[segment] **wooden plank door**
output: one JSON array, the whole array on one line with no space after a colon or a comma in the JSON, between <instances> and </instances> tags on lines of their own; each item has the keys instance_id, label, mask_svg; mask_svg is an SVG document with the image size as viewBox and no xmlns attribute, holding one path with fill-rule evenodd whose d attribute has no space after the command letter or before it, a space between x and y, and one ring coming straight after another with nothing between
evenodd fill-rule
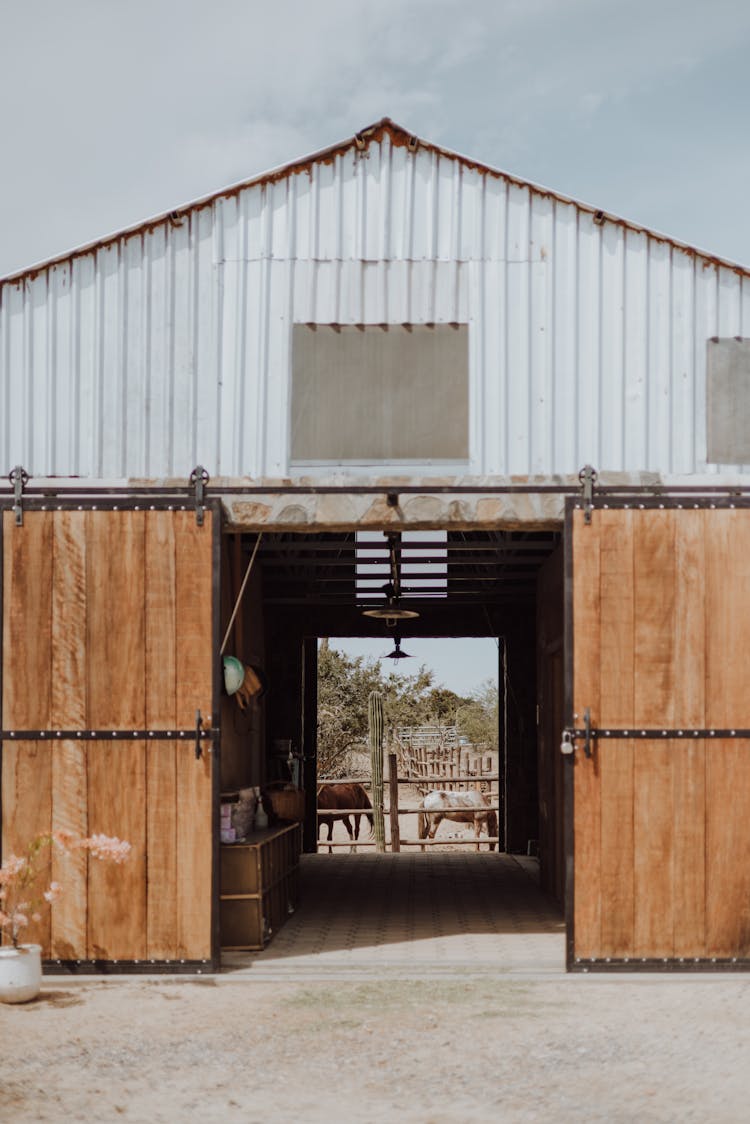
<instances>
[{"instance_id":1,"label":"wooden plank door","mask_svg":"<svg viewBox=\"0 0 750 1124\"><path fill-rule=\"evenodd\" d=\"M42 942L46 958L87 962L204 962L213 959L214 782L211 743L203 738L201 758L196 758L195 739L178 735L195 728L198 709L206 726L219 725L213 708L214 567L218 514L208 509L201 526L191 510L53 510L27 510L21 527L9 511L2 515L2 573L2 729L15 734L2 745L2 854L21 851L36 834L63 827L84 835L103 833L129 840L133 854L124 866L102 863L79 852L54 856L52 875L65 889L46 920L29 931L29 938ZM23 732L49 731L51 737L23 739ZM82 736L57 738L58 730Z\"/></svg>"},{"instance_id":2,"label":"wooden plank door","mask_svg":"<svg viewBox=\"0 0 750 1124\"><path fill-rule=\"evenodd\" d=\"M587 707L593 729L613 734L592 739L592 757L585 757L580 738L571 760L573 886L569 909L568 963L572 967L613 964L658 966L666 964L750 966L750 738L750 694L746 687L746 655L750 648L750 509L728 502L596 507L588 524L581 509L570 512L568 530L572 537L572 706L574 727L580 728ZM713 730L739 736L713 736Z\"/></svg>"}]
</instances>

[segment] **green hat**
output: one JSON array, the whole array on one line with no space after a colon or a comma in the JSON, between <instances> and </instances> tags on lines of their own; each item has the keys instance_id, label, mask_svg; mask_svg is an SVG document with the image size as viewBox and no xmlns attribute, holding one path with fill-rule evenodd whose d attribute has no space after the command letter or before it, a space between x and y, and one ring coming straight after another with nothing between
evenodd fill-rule
<instances>
[{"instance_id":1,"label":"green hat","mask_svg":"<svg viewBox=\"0 0 750 1124\"><path fill-rule=\"evenodd\" d=\"M245 670L243 665L240 660L233 656L224 656L223 661L224 683L228 695L234 695L242 684L244 679Z\"/></svg>"}]
</instances>

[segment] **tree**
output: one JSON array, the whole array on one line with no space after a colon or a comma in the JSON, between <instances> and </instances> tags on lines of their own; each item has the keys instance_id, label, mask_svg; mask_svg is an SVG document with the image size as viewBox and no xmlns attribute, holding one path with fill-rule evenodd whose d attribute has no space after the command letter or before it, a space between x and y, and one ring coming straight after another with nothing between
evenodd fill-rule
<instances>
[{"instance_id":1,"label":"tree","mask_svg":"<svg viewBox=\"0 0 750 1124\"><path fill-rule=\"evenodd\" d=\"M394 727L424 724L429 720L429 705L427 700L433 685L434 673L423 665L414 674L407 676L390 672L384 677L382 688L386 720L386 726L390 740Z\"/></svg>"},{"instance_id":2,"label":"tree","mask_svg":"<svg viewBox=\"0 0 750 1124\"><path fill-rule=\"evenodd\" d=\"M473 745L497 747L499 739L499 694L497 684L489 678L473 692L470 700L458 710L457 724L459 736L464 738Z\"/></svg>"},{"instance_id":3,"label":"tree","mask_svg":"<svg viewBox=\"0 0 750 1124\"><path fill-rule=\"evenodd\" d=\"M425 725L459 725L459 733L476 745L496 746L498 739L498 689L490 679L467 698L434 683L434 672L422 665L410 676L382 670L379 661L362 657L349 657L323 641L318 652L318 702L317 735L319 776L346 776L351 771L351 752L359 747L365 752L368 730L368 697L373 690L383 694L386 740L392 742L394 728Z\"/></svg>"},{"instance_id":4,"label":"tree","mask_svg":"<svg viewBox=\"0 0 750 1124\"><path fill-rule=\"evenodd\" d=\"M435 709L438 704L447 705L447 695L457 698L453 693L433 686L434 673L422 665L414 674L406 676L383 671L378 660L347 656L323 641L318 651L318 710L317 731L319 775L344 776L349 770L351 751L366 743L368 728L368 699L371 691L379 691L383 696L387 741L391 740L394 727L424 724L436 720Z\"/></svg>"},{"instance_id":5,"label":"tree","mask_svg":"<svg viewBox=\"0 0 750 1124\"><path fill-rule=\"evenodd\" d=\"M447 688L439 686L432 688L427 696L426 701L429 711L430 720L440 725L456 725L456 715L459 709L469 704L473 700L459 695Z\"/></svg>"},{"instance_id":6,"label":"tree","mask_svg":"<svg viewBox=\"0 0 750 1124\"><path fill-rule=\"evenodd\" d=\"M317 738L318 768L319 774L328 776L345 775L348 770L349 754L354 747L363 742L367 735L367 707L370 691L382 689L380 668L373 660L366 661L363 657L349 657L324 643L318 652L318 695Z\"/></svg>"}]
</instances>

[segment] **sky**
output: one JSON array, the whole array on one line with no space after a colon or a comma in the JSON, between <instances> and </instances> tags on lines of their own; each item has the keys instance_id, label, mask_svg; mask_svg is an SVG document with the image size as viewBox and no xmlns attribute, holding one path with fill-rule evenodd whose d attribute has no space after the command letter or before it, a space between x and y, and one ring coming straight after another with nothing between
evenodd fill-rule
<instances>
[{"instance_id":1,"label":"sky","mask_svg":"<svg viewBox=\"0 0 750 1124\"><path fill-rule=\"evenodd\" d=\"M0 277L342 140L387 115L421 137L746 266L750 266L750 146L746 143L750 80L750 5L744 0L449 0L211 0L2 0L0 28L0 94L4 111L0 155ZM401 665L406 673L421 662L431 662L440 681L460 663L469 680L449 684L460 691L479 684L496 666L491 642L460 642L409 641L416 658Z\"/></svg>"},{"instance_id":2,"label":"sky","mask_svg":"<svg viewBox=\"0 0 750 1124\"><path fill-rule=\"evenodd\" d=\"M387 634L382 640L369 638L330 638L330 646L349 655L379 660L384 672L406 676L416 674L422 664L433 671L435 685L447 687L460 695L469 696L490 678L497 683L499 670L498 640L494 638L446 638L404 637L400 648L412 658L395 661L382 658L394 649L393 637Z\"/></svg>"},{"instance_id":3,"label":"sky","mask_svg":"<svg viewBox=\"0 0 750 1124\"><path fill-rule=\"evenodd\" d=\"M748 109L750 6L743 0L502 0L278 0L271 4L247 0L147 0L3 0L0 42L0 91L4 112L0 158L0 277L340 140L387 114L422 137L729 259L750 266Z\"/></svg>"}]
</instances>

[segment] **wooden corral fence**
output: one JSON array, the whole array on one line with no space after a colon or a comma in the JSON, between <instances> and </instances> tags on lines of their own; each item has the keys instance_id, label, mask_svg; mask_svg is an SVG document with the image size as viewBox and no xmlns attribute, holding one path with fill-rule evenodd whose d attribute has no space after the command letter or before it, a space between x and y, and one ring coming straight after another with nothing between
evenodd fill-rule
<instances>
[{"instance_id":1,"label":"wooden corral fence","mask_svg":"<svg viewBox=\"0 0 750 1124\"><path fill-rule=\"evenodd\" d=\"M390 833L385 846L392 852L400 852L402 847L460 846L474 845L474 836L465 836L461 838L410 839L401 837L399 816L403 814L416 814L423 810L421 805L402 805L400 798L400 785L418 787L412 777L400 775L397 754L392 752L388 756L389 771L386 787L388 798L385 813L390 825ZM483 791L488 800L486 807L480 810L500 812L499 797L499 774L487 772L480 775L456 773L450 776L451 790L467 790L473 788ZM429 774L420 776L425 792L435 789L447 789L444 775ZM367 788L371 788L371 781L360 778L320 778L318 784L360 784ZM326 839L318 839L318 847L321 852L326 848L342 849L351 848L351 840L330 842ZM369 831L360 824L360 834L356 847L372 847L376 845L374 837L369 837ZM365 816L362 808L337 808L333 814L338 818L345 816ZM501 841L499 836L481 835L480 845L494 843L499 848ZM331 808L317 808L318 826L321 817L330 817L332 812Z\"/></svg>"},{"instance_id":2,"label":"wooden corral fence","mask_svg":"<svg viewBox=\"0 0 750 1124\"><path fill-rule=\"evenodd\" d=\"M436 786L448 790L465 787L465 778L480 782L480 791L490 792L493 769L493 754L484 747L460 743L456 726L442 727L434 726L399 727L394 730L394 740L398 761L399 773L406 783L412 783L423 796Z\"/></svg>"}]
</instances>

